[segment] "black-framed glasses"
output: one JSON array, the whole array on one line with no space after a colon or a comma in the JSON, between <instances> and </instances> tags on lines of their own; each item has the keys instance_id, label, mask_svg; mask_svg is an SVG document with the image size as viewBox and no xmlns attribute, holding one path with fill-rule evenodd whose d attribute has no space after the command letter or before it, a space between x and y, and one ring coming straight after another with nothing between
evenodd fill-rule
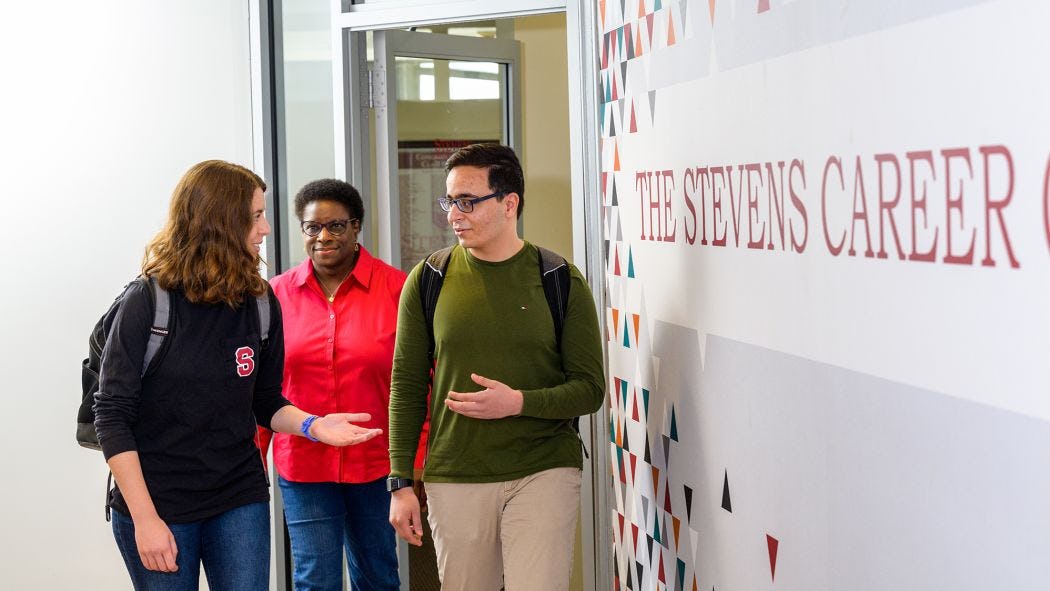
<instances>
[{"instance_id":1,"label":"black-framed glasses","mask_svg":"<svg viewBox=\"0 0 1050 591\"><path fill-rule=\"evenodd\" d=\"M355 218L335 220L326 223L322 223L314 221L301 221L301 231L308 236L313 237L319 236L323 229L327 229L329 234L336 236L342 235L347 232L348 227L360 221Z\"/></svg>"},{"instance_id":2,"label":"black-framed glasses","mask_svg":"<svg viewBox=\"0 0 1050 591\"><path fill-rule=\"evenodd\" d=\"M505 192L499 191L482 197L470 198L463 197L459 198L450 198L446 196L440 197L436 200L443 211L449 212L454 204L462 213L470 213L473 211L475 204L496 197L505 196Z\"/></svg>"}]
</instances>

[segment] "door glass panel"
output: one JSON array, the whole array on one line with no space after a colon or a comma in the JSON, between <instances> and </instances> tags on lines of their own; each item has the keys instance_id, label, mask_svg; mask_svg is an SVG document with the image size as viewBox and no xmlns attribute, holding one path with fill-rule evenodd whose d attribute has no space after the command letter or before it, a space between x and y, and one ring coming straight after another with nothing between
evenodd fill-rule
<instances>
[{"instance_id":1,"label":"door glass panel","mask_svg":"<svg viewBox=\"0 0 1050 591\"><path fill-rule=\"evenodd\" d=\"M495 62L450 60L399 56L395 58L397 105L397 148L401 267L407 271L432 251L452 244L454 239L448 228L445 212L437 205L436 199L445 194L444 162L456 148L479 142L505 142L507 136L506 123L506 66Z\"/></svg>"}]
</instances>

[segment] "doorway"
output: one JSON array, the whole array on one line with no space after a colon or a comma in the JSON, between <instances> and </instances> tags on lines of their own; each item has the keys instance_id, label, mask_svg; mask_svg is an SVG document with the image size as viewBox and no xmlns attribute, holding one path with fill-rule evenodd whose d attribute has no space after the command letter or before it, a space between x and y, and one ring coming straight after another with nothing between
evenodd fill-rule
<instances>
[{"instance_id":1,"label":"doorway","mask_svg":"<svg viewBox=\"0 0 1050 591\"><path fill-rule=\"evenodd\" d=\"M434 199L444 190L443 160L457 146L475 141L498 141L516 148L525 168L529 200L521 221L522 237L567 256L598 286L599 250L584 239L585 228L598 224L598 207L597 142L591 115L582 115L594 101L591 71L578 67L594 60L592 32L582 24L587 8L547 2L473 3L489 12L453 15L447 2L435 17L416 0L411 8L398 8L399 1L339 3L342 11L319 16L323 10L302 8L315 0L284 0L285 30L305 23L304 11L314 10L312 29L285 39L285 50L291 49L304 75L286 77L284 95L310 98L298 106L299 121L285 120L287 162L302 149L312 157L299 159L309 176L290 169L282 172L287 184L282 194L286 204L302 184L319 176L343 177L362 190L369 216L360 240L375 254L406 271L427 252L453 242L442 212L438 216ZM585 467L584 508L580 521L584 535L577 547L573 589L595 589L609 568L601 548L607 547L606 451L600 427L595 435L586 419L580 426L593 456ZM285 232L289 243L281 245L286 269L303 260L295 232ZM431 589L415 577L424 569L418 567L405 574L406 588ZM331 173L319 169L326 150L330 150ZM303 48L303 41L327 43L327 48ZM294 228L290 206L280 222ZM310 81L316 91L301 86ZM321 22L329 28L326 40ZM601 309L601 293L594 293ZM568 34L581 28L585 34Z\"/></svg>"}]
</instances>

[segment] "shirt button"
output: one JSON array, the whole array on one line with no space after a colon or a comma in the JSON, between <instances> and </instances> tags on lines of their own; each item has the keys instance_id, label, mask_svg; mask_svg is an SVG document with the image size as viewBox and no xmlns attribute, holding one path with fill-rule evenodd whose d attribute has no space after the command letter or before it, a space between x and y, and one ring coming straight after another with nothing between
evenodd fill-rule
<instances>
[{"instance_id":1,"label":"shirt button","mask_svg":"<svg viewBox=\"0 0 1050 591\"><path fill-rule=\"evenodd\" d=\"M334 339L333 338L329 338L327 342L329 343L333 343L334 341Z\"/></svg>"},{"instance_id":2,"label":"shirt button","mask_svg":"<svg viewBox=\"0 0 1050 591\"><path fill-rule=\"evenodd\" d=\"M334 319L335 317L334 313L333 315L332 313L330 316L330 319Z\"/></svg>"}]
</instances>

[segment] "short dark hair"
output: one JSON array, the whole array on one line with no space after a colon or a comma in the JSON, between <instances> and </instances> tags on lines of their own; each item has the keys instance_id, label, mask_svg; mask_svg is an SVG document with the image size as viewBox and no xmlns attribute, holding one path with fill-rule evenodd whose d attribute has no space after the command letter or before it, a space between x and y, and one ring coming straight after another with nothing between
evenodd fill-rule
<instances>
[{"instance_id":1,"label":"short dark hair","mask_svg":"<svg viewBox=\"0 0 1050 591\"><path fill-rule=\"evenodd\" d=\"M363 223L365 213L362 198L357 189L347 182L336 179L320 179L309 182L295 195L295 214L301 222L305 208L310 203L318 201L331 201L343 205L347 210L352 218L359 220Z\"/></svg>"},{"instance_id":2,"label":"short dark hair","mask_svg":"<svg viewBox=\"0 0 1050 591\"><path fill-rule=\"evenodd\" d=\"M462 166L470 166L487 169L488 173L488 184L493 190L502 193L516 193L519 197L516 215L520 219L524 206L524 176L520 162L513 149L509 147L494 143L480 143L466 146L455 151L447 160L445 164L445 169L448 173L454 168ZM497 199L502 201L502 196Z\"/></svg>"}]
</instances>

